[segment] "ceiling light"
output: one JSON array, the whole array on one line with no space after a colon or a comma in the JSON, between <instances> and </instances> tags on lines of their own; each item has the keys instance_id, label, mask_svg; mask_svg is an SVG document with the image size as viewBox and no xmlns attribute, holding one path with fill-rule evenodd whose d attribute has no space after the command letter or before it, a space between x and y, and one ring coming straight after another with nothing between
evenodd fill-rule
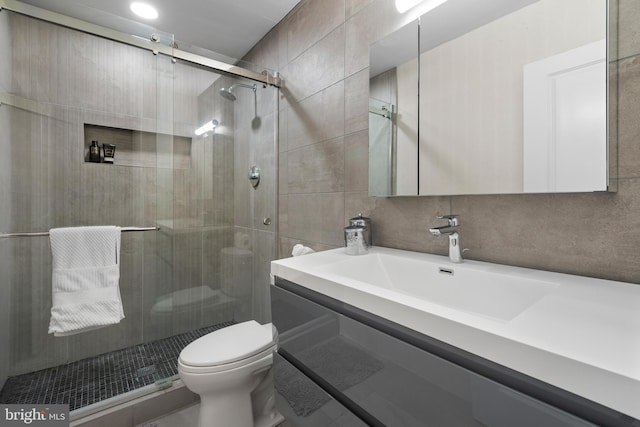
<instances>
[{"instance_id":1,"label":"ceiling light","mask_svg":"<svg viewBox=\"0 0 640 427\"><path fill-rule=\"evenodd\" d=\"M150 19L150 20L158 18L158 11L152 6L146 3L138 2L133 2L130 6L131 11L135 14L145 19Z\"/></svg>"},{"instance_id":2,"label":"ceiling light","mask_svg":"<svg viewBox=\"0 0 640 427\"><path fill-rule=\"evenodd\" d=\"M396 9L401 13L403 13L419 4L424 0L395 0ZM425 2L425 10L422 11L423 14L439 6L448 0L431 0Z\"/></svg>"},{"instance_id":3,"label":"ceiling light","mask_svg":"<svg viewBox=\"0 0 640 427\"><path fill-rule=\"evenodd\" d=\"M214 129L218 126L218 121L214 119L213 119L195 130L195 135L199 136L210 131Z\"/></svg>"}]
</instances>

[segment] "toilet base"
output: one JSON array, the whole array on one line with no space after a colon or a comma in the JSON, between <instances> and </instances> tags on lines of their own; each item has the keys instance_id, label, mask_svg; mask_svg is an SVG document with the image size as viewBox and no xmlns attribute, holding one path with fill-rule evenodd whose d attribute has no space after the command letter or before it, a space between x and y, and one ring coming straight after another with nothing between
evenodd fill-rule
<instances>
[{"instance_id":1,"label":"toilet base","mask_svg":"<svg viewBox=\"0 0 640 427\"><path fill-rule=\"evenodd\" d=\"M260 384L254 390L251 394L251 398L253 410L254 427L273 427L278 425L284 421L284 417L280 414L276 408L274 385L273 368L271 367L266 373Z\"/></svg>"},{"instance_id":2,"label":"toilet base","mask_svg":"<svg viewBox=\"0 0 640 427\"><path fill-rule=\"evenodd\" d=\"M213 402L202 398L199 406L198 427L220 426L257 427L275 427L286 420L274 407L272 411L255 416L252 412L251 398L245 399L241 396L228 395L228 399L222 399L218 398Z\"/></svg>"},{"instance_id":3,"label":"toilet base","mask_svg":"<svg viewBox=\"0 0 640 427\"><path fill-rule=\"evenodd\" d=\"M161 418L161 424L165 422L165 420L178 421L171 423L170 421L168 425L181 425L185 427L195 427L199 426L200 403L198 403L166 417ZM253 427L276 427L286 421L285 417L276 411L273 416L262 415L254 420Z\"/></svg>"},{"instance_id":4,"label":"toilet base","mask_svg":"<svg viewBox=\"0 0 640 427\"><path fill-rule=\"evenodd\" d=\"M275 427L284 422L285 418L277 410L273 417L268 416L264 415L254 420L254 427Z\"/></svg>"},{"instance_id":5,"label":"toilet base","mask_svg":"<svg viewBox=\"0 0 640 427\"><path fill-rule=\"evenodd\" d=\"M273 363L272 348L264 352L269 354L247 365L256 369L247 378L243 376L239 378L228 377L226 385L215 393L200 392L199 427L223 426L228 427L275 427L284 421L284 417L278 412L275 406L275 399L272 363ZM194 376L188 376L189 379L194 380ZM237 368L243 370L248 367ZM190 385L185 381L186 387ZM224 379L218 377L218 381ZM200 390L191 390L196 392ZM223 385L219 382L219 386Z\"/></svg>"},{"instance_id":6,"label":"toilet base","mask_svg":"<svg viewBox=\"0 0 640 427\"><path fill-rule=\"evenodd\" d=\"M254 425L250 395L241 393L228 393L223 395L219 395L214 398L201 397L198 427L220 426L239 427L245 426L250 427Z\"/></svg>"}]
</instances>

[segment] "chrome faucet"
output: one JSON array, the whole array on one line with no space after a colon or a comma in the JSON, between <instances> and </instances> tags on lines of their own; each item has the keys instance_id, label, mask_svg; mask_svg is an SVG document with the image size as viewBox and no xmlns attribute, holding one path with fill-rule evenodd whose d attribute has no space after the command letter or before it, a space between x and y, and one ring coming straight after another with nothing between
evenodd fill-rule
<instances>
[{"instance_id":1,"label":"chrome faucet","mask_svg":"<svg viewBox=\"0 0 640 427\"><path fill-rule=\"evenodd\" d=\"M432 235L437 236L447 235L449 239L449 258L452 263L462 263L463 261L460 239L458 231L459 222L457 215L444 215L442 216L437 216L438 219L448 219L448 225L429 229Z\"/></svg>"}]
</instances>

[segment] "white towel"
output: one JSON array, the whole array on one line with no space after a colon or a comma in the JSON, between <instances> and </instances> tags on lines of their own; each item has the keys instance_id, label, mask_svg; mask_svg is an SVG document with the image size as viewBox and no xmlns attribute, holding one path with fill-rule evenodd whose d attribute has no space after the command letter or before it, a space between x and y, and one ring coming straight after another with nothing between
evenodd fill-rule
<instances>
[{"instance_id":1,"label":"white towel","mask_svg":"<svg viewBox=\"0 0 640 427\"><path fill-rule=\"evenodd\" d=\"M316 252L312 249L301 244L297 244L293 247L292 252L292 256L299 256L313 253Z\"/></svg>"},{"instance_id":2,"label":"white towel","mask_svg":"<svg viewBox=\"0 0 640 427\"><path fill-rule=\"evenodd\" d=\"M65 336L99 328L105 326L119 323L124 317L119 288L120 241L121 231L120 227L110 226L100 226L96 227L81 227L50 229L50 238L52 253L52 302L51 317L48 332L58 336Z\"/></svg>"}]
</instances>

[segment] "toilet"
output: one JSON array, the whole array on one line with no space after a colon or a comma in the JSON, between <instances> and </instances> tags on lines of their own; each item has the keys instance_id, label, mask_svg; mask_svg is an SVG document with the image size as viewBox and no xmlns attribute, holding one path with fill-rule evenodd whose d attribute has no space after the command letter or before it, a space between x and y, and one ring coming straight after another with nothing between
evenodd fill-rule
<instances>
[{"instance_id":1,"label":"toilet","mask_svg":"<svg viewBox=\"0 0 640 427\"><path fill-rule=\"evenodd\" d=\"M181 351L178 362L178 374L187 388L200 396L199 427L215 426L236 427L273 427L283 422L285 418L275 409L275 398L273 384L273 353L276 349L278 337L277 330L271 323L262 325L252 320L225 327L208 334L192 342Z\"/></svg>"}]
</instances>

